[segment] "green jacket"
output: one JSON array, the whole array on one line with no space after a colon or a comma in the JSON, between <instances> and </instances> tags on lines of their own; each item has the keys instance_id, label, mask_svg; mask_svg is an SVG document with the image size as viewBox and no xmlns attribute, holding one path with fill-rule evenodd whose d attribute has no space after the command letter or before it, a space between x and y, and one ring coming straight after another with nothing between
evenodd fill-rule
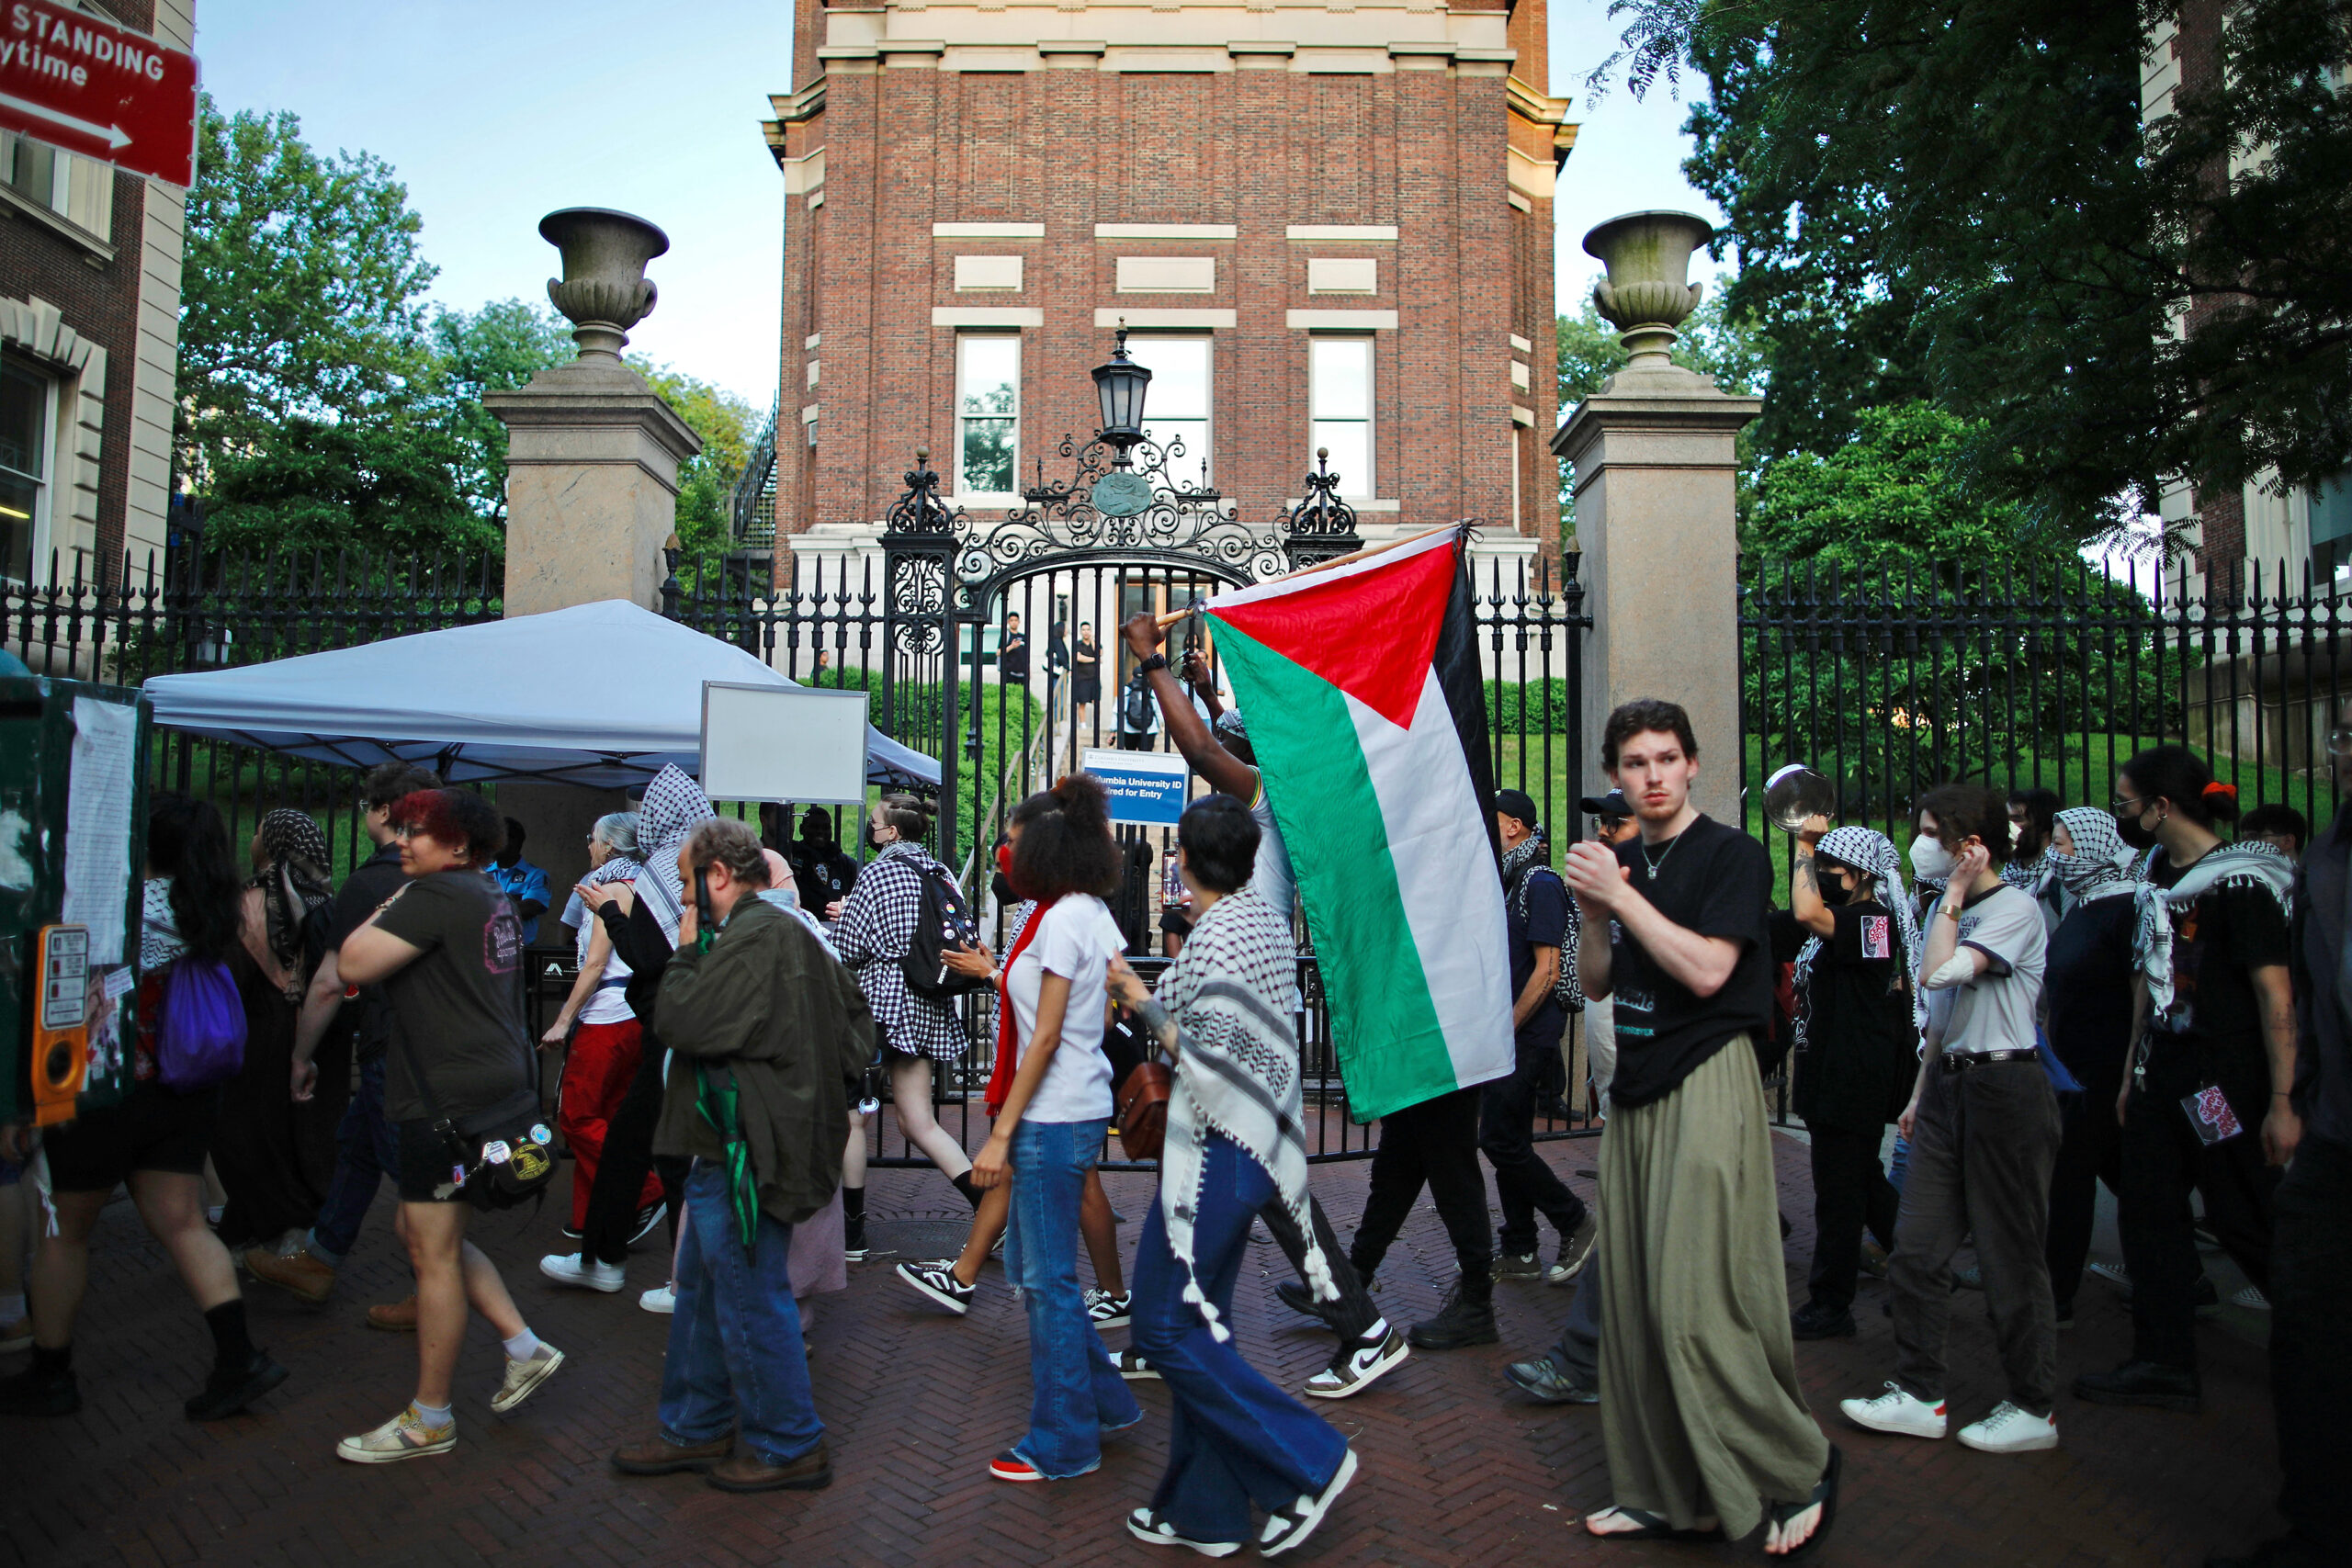
<instances>
[{"instance_id":1,"label":"green jacket","mask_svg":"<svg viewBox=\"0 0 2352 1568\"><path fill-rule=\"evenodd\" d=\"M757 1179L762 1212L787 1224L805 1220L827 1204L840 1182L851 1089L874 1057L873 1018L852 976L797 919L749 895L736 906L707 953L684 947L670 958L656 995L655 1034L673 1053L654 1149L665 1155L718 1157L725 1153L718 1134L696 1112L695 1065L731 1068L740 1091L739 1118Z\"/></svg>"}]
</instances>

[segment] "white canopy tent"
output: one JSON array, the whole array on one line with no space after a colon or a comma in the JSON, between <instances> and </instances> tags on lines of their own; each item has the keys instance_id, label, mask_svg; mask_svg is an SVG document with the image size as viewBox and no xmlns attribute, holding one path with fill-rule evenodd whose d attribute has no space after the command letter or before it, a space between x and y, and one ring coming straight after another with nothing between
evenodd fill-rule
<instances>
[{"instance_id":1,"label":"white canopy tent","mask_svg":"<svg viewBox=\"0 0 2352 1568\"><path fill-rule=\"evenodd\" d=\"M153 677L142 686L160 725L303 758L365 768L395 759L434 767L447 783L507 779L639 789L666 763L698 771L704 682L797 686L751 653L627 602L612 600L232 669ZM938 785L939 763L868 727L867 782L888 785Z\"/></svg>"}]
</instances>

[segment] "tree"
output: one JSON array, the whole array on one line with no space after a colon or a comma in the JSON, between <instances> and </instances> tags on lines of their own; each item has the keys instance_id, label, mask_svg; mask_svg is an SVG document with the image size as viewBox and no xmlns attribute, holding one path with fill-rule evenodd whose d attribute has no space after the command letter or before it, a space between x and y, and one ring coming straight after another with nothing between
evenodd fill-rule
<instances>
[{"instance_id":1,"label":"tree","mask_svg":"<svg viewBox=\"0 0 2352 1568\"><path fill-rule=\"evenodd\" d=\"M547 309L516 298L490 302L471 312L438 310L427 334L436 360L436 401L459 450L456 483L469 510L502 530L504 524L507 434L504 425L481 405L485 393L521 387L541 369L570 361L575 353L569 324Z\"/></svg>"},{"instance_id":2,"label":"tree","mask_svg":"<svg viewBox=\"0 0 2352 1568\"><path fill-rule=\"evenodd\" d=\"M271 429L266 441L249 450L232 450L218 459L207 496L206 542L213 548L260 555L300 548L388 550L431 555L477 553L503 548L500 529L468 508L453 479L460 457L458 444L443 423L407 411L389 409L363 418L331 421L295 415Z\"/></svg>"},{"instance_id":3,"label":"tree","mask_svg":"<svg viewBox=\"0 0 2352 1568\"><path fill-rule=\"evenodd\" d=\"M2246 0L2228 10L2222 79L2149 130L2140 118L2144 28L2169 6L2052 6L2031 0L1822 0L1805 6L1660 4L1634 6L1652 56L1680 17L1686 48L1713 87L1689 120L1699 147L1686 170L1724 208L1742 264L1727 304L1759 321L1771 348L1772 387L1758 442L1767 455L1828 450L1859 432L1861 410L1929 398L1958 418L1966 433L1956 460L1983 488L2023 503L2035 523L2086 538L2137 513L2166 478L2226 491L2274 469L2280 483L2312 483L2352 457L2352 271L2312 259L2352 254L2352 96L2335 88L2337 64L2352 54L2352 0Z\"/></svg>"},{"instance_id":4,"label":"tree","mask_svg":"<svg viewBox=\"0 0 2352 1568\"><path fill-rule=\"evenodd\" d=\"M632 360L632 366L662 396L703 441L702 452L680 466L675 525L682 551L688 559L716 558L733 547L732 501L736 485L747 468L758 431L759 414L749 401L735 394L665 366Z\"/></svg>"}]
</instances>

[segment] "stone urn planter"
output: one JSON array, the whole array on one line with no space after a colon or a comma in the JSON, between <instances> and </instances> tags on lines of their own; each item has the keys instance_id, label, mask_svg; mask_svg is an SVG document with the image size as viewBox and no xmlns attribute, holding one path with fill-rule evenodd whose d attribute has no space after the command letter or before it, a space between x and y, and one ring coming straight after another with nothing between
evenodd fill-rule
<instances>
[{"instance_id":1,"label":"stone urn planter","mask_svg":"<svg viewBox=\"0 0 2352 1568\"><path fill-rule=\"evenodd\" d=\"M1608 276L1595 286L1593 298L1600 314L1620 329L1621 340L1634 360L1665 359L1679 336L1675 329L1698 307L1704 287L1687 282L1690 256L1713 237L1713 227L1695 215L1668 209L1628 213L1595 226L1584 238L1582 249L1605 265Z\"/></svg>"},{"instance_id":2,"label":"stone urn planter","mask_svg":"<svg viewBox=\"0 0 2352 1568\"><path fill-rule=\"evenodd\" d=\"M563 278L548 280L548 296L558 310L574 323L573 336L582 355L616 357L628 340L627 331L651 312L658 300L657 286L643 275L647 263L669 250L668 236L653 223L623 211L577 207L548 213L538 225L542 237L560 250Z\"/></svg>"}]
</instances>

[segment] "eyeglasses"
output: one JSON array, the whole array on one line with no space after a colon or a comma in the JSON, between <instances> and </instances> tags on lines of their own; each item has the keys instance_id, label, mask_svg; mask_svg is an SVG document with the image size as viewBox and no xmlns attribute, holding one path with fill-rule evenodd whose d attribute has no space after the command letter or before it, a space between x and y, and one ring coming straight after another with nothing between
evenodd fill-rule
<instances>
[{"instance_id":1,"label":"eyeglasses","mask_svg":"<svg viewBox=\"0 0 2352 1568\"><path fill-rule=\"evenodd\" d=\"M2111 800L2109 809L2111 814L2120 817L2127 815L2136 818L2146 811L2150 803L2146 801L2122 798Z\"/></svg>"}]
</instances>

